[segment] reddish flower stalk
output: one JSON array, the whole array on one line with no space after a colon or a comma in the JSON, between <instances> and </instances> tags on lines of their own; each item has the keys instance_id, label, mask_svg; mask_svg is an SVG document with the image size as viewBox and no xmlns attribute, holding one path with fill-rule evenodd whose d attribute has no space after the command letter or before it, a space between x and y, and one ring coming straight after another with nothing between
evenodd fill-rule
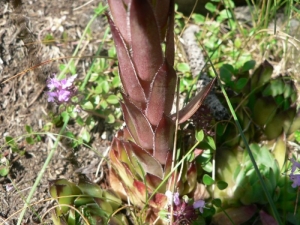
<instances>
[{"instance_id":1,"label":"reddish flower stalk","mask_svg":"<svg viewBox=\"0 0 300 225\"><path fill-rule=\"evenodd\" d=\"M122 94L123 100L121 104L126 127L118 132L112 143L111 150L109 156L111 161L110 176L110 182L113 189L124 199L128 198L135 206L143 207L147 201L150 210L147 215L147 221L153 221L156 217L157 212L167 205L167 199L165 195L167 184L161 184L165 177L171 171L171 167L176 115L171 115L177 77L173 68L174 60L174 36L173 32L174 22L174 0L153 1L149 0L108 0L112 18L108 16L109 23L117 51L119 66L119 72L124 89ZM181 194L191 194L195 189L197 182L196 166L192 163L185 168L186 176L176 184ZM179 112L179 123L186 121L199 107L212 86L212 82L194 98L184 109ZM158 192L149 200L155 189L160 186Z\"/></svg>"}]
</instances>

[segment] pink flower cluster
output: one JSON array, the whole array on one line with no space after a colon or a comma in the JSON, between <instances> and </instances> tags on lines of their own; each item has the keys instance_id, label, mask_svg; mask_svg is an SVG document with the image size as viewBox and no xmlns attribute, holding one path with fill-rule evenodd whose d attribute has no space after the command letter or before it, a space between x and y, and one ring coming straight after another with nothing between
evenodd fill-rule
<instances>
[{"instance_id":1,"label":"pink flower cluster","mask_svg":"<svg viewBox=\"0 0 300 225\"><path fill-rule=\"evenodd\" d=\"M55 76L52 78L48 79L47 84L48 89L49 87L48 96L48 102L56 102L60 103L67 102L71 99L70 98L74 96L75 92L75 87L73 83L77 76L77 74L76 74L72 76L71 77L60 80L56 77Z\"/></svg>"},{"instance_id":2,"label":"pink flower cluster","mask_svg":"<svg viewBox=\"0 0 300 225\"><path fill-rule=\"evenodd\" d=\"M291 158L290 160L292 163L292 170L290 176L290 180L293 181L292 187L294 188L299 187L300 187L300 176L299 172L298 174L295 174L296 169L298 168L299 171L300 167L300 163L296 161L294 160L296 159Z\"/></svg>"}]
</instances>

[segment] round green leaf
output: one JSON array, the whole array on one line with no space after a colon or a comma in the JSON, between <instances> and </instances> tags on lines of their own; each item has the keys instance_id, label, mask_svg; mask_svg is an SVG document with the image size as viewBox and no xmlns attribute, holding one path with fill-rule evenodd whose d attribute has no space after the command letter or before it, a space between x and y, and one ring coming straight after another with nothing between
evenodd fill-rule
<instances>
[{"instance_id":1,"label":"round green leaf","mask_svg":"<svg viewBox=\"0 0 300 225\"><path fill-rule=\"evenodd\" d=\"M104 100L103 99L100 103L100 105L102 109L106 109L108 107L108 103Z\"/></svg>"},{"instance_id":2,"label":"round green leaf","mask_svg":"<svg viewBox=\"0 0 300 225\"><path fill-rule=\"evenodd\" d=\"M213 201L212 199L212 204L216 206L217 207L221 207L222 206L222 202L221 199L214 199Z\"/></svg>"},{"instance_id":3,"label":"round green leaf","mask_svg":"<svg viewBox=\"0 0 300 225\"><path fill-rule=\"evenodd\" d=\"M206 163L202 168L203 170L209 173L211 173L213 168L212 163L210 162Z\"/></svg>"},{"instance_id":4,"label":"round green leaf","mask_svg":"<svg viewBox=\"0 0 300 225\"><path fill-rule=\"evenodd\" d=\"M234 41L234 45L236 48L240 48L242 44L242 42L240 38L236 38Z\"/></svg>"},{"instance_id":5,"label":"round green leaf","mask_svg":"<svg viewBox=\"0 0 300 225\"><path fill-rule=\"evenodd\" d=\"M218 181L217 183L217 187L221 190L223 190L227 188L228 186L228 184L226 182L222 181Z\"/></svg>"},{"instance_id":6,"label":"round green leaf","mask_svg":"<svg viewBox=\"0 0 300 225\"><path fill-rule=\"evenodd\" d=\"M113 114L109 114L106 119L107 119L107 122L110 123L114 123L115 122L115 118Z\"/></svg>"},{"instance_id":7,"label":"round green leaf","mask_svg":"<svg viewBox=\"0 0 300 225\"><path fill-rule=\"evenodd\" d=\"M186 72L190 71L190 68L188 64L186 63L178 63L177 66L177 70L181 72Z\"/></svg>"},{"instance_id":8,"label":"round green leaf","mask_svg":"<svg viewBox=\"0 0 300 225\"><path fill-rule=\"evenodd\" d=\"M108 93L109 91L109 85L108 81L105 81L101 82L101 85L104 93Z\"/></svg>"},{"instance_id":9,"label":"round green leaf","mask_svg":"<svg viewBox=\"0 0 300 225\"><path fill-rule=\"evenodd\" d=\"M199 130L201 131L196 131L196 135L195 136L197 141L200 142L204 139L204 134L203 130Z\"/></svg>"},{"instance_id":10,"label":"round green leaf","mask_svg":"<svg viewBox=\"0 0 300 225\"><path fill-rule=\"evenodd\" d=\"M84 124L84 122L82 118L81 117L77 117L75 121L81 126L85 125Z\"/></svg>"},{"instance_id":11,"label":"round green leaf","mask_svg":"<svg viewBox=\"0 0 300 225\"><path fill-rule=\"evenodd\" d=\"M0 167L0 176L6 176L9 172L9 167L5 166L4 167Z\"/></svg>"},{"instance_id":12,"label":"round green leaf","mask_svg":"<svg viewBox=\"0 0 300 225\"><path fill-rule=\"evenodd\" d=\"M90 136L89 132L85 129L81 132L80 136L84 141L88 143L89 142L91 137Z\"/></svg>"},{"instance_id":13,"label":"round green leaf","mask_svg":"<svg viewBox=\"0 0 300 225\"><path fill-rule=\"evenodd\" d=\"M212 13L214 13L216 10L217 9L215 5L210 2L209 2L205 4L205 8Z\"/></svg>"},{"instance_id":14,"label":"round green leaf","mask_svg":"<svg viewBox=\"0 0 300 225\"><path fill-rule=\"evenodd\" d=\"M203 177L203 183L206 185L211 185L215 182L214 181L209 175L205 174Z\"/></svg>"},{"instance_id":15,"label":"round green leaf","mask_svg":"<svg viewBox=\"0 0 300 225\"><path fill-rule=\"evenodd\" d=\"M246 62L245 62L242 68L241 67L241 72L246 72L252 69L254 69L256 62L257 61L251 60Z\"/></svg>"},{"instance_id":16,"label":"round green leaf","mask_svg":"<svg viewBox=\"0 0 300 225\"><path fill-rule=\"evenodd\" d=\"M112 82L112 86L115 88L119 87L121 84L120 78L121 77L117 76L113 78Z\"/></svg>"},{"instance_id":17,"label":"round green leaf","mask_svg":"<svg viewBox=\"0 0 300 225\"><path fill-rule=\"evenodd\" d=\"M26 137L25 139L27 143L33 145L35 143L33 138L31 137Z\"/></svg>"},{"instance_id":18,"label":"round green leaf","mask_svg":"<svg viewBox=\"0 0 300 225\"><path fill-rule=\"evenodd\" d=\"M197 25L197 23L200 23L205 22L205 17L203 15L199 14L193 14L192 17Z\"/></svg>"},{"instance_id":19,"label":"round green leaf","mask_svg":"<svg viewBox=\"0 0 300 225\"><path fill-rule=\"evenodd\" d=\"M112 95L108 96L109 97L105 100L110 104L118 104L119 100L119 98L115 95Z\"/></svg>"},{"instance_id":20,"label":"round green leaf","mask_svg":"<svg viewBox=\"0 0 300 225\"><path fill-rule=\"evenodd\" d=\"M94 108L92 103L89 101L87 101L87 102L83 104L82 108L84 109L91 110Z\"/></svg>"},{"instance_id":21,"label":"round green leaf","mask_svg":"<svg viewBox=\"0 0 300 225\"><path fill-rule=\"evenodd\" d=\"M26 124L25 129L27 132L27 133L31 134L29 133L32 133L32 127L28 125L27 126Z\"/></svg>"},{"instance_id":22,"label":"round green leaf","mask_svg":"<svg viewBox=\"0 0 300 225\"><path fill-rule=\"evenodd\" d=\"M70 118L68 113L65 111L63 112L61 113L63 114L61 114L64 122L69 120L69 118Z\"/></svg>"},{"instance_id":23,"label":"round green leaf","mask_svg":"<svg viewBox=\"0 0 300 225\"><path fill-rule=\"evenodd\" d=\"M215 142L213 138L209 136L207 136L207 144L213 149L211 150L216 150L216 147Z\"/></svg>"}]
</instances>

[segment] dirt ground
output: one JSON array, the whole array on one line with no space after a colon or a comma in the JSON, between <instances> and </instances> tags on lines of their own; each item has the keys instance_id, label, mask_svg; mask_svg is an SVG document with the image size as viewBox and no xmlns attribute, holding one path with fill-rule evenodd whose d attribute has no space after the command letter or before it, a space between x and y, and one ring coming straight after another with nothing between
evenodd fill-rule
<instances>
[{"instance_id":1,"label":"dirt ground","mask_svg":"<svg viewBox=\"0 0 300 225\"><path fill-rule=\"evenodd\" d=\"M52 147L56 137L43 134L42 141L30 146L20 137L25 134L25 125L30 125L35 132L41 132L45 122L49 120L49 113L57 113L58 107L54 104L48 104L45 92L46 79L58 70L58 63L66 63L68 59L57 60L46 62L51 59L71 56L87 24L93 15L93 9L99 4L100 0L93 0L88 5L86 0L0 0L0 110L0 140L1 152L12 163L8 176L0 178L0 224L16 224L20 212L35 180ZM98 182L106 182L94 176L102 155L111 143L100 138L105 129L103 123L99 120L97 129L95 129L92 146L97 152L84 148L74 150L62 141L31 201L33 207L28 209L22 224L40 224L37 214L41 216L45 213L49 215L47 211L54 204L49 200L48 187L49 180L64 178L75 180L77 172L82 172L92 179L98 179ZM80 50L81 54L91 56L97 51L98 43L107 25L103 17L99 17L91 26L93 39ZM11 149L5 145L5 136L10 136L18 139L18 147L26 152L24 156L12 153ZM86 70L90 64L92 59L88 57L77 60L77 70L79 78L83 78ZM47 34L51 34L57 40L61 39L63 32L68 35L68 43L62 43L58 41L46 45L41 42ZM77 134L80 128L69 124L68 129ZM58 128L51 131L58 134ZM46 224L51 224L50 220L46 220Z\"/></svg>"}]
</instances>

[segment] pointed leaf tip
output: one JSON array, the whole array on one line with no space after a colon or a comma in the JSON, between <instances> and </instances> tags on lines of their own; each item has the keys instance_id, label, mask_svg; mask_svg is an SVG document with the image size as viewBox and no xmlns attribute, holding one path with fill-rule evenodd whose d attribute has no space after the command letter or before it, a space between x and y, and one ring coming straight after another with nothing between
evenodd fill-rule
<instances>
[{"instance_id":1,"label":"pointed leaf tip","mask_svg":"<svg viewBox=\"0 0 300 225\"><path fill-rule=\"evenodd\" d=\"M173 68L169 65L167 61L164 62L159 69L154 78L151 84L149 97L148 99L146 111L146 115L150 122L153 126L157 126L162 117L163 113L167 115L169 114L172 108L174 97L176 82L176 74Z\"/></svg>"},{"instance_id":2,"label":"pointed leaf tip","mask_svg":"<svg viewBox=\"0 0 300 225\"><path fill-rule=\"evenodd\" d=\"M155 131L154 136L154 156L161 164L165 165L167 160L168 153L172 150L173 142L173 136L175 131L175 127L174 123L170 118L165 115L164 114L158 125Z\"/></svg>"},{"instance_id":3,"label":"pointed leaf tip","mask_svg":"<svg viewBox=\"0 0 300 225\"><path fill-rule=\"evenodd\" d=\"M128 129L131 135L135 141L138 145L145 149L153 149L153 139L154 133L153 131L150 123L146 117L138 107L131 102L130 101L127 96L123 95L124 103L121 103L122 108L125 121L128 127Z\"/></svg>"},{"instance_id":4,"label":"pointed leaf tip","mask_svg":"<svg viewBox=\"0 0 300 225\"><path fill-rule=\"evenodd\" d=\"M119 72L123 87L125 92L130 98L139 108L144 107L142 106L146 104L146 99L145 94L139 80L137 76L136 70L132 62L129 51L127 48L126 44L120 32L113 22L109 16L108 17L108 21L110 25L117 52L119 63Z\"/></svg>"},{"instance_id":5,"label":"pointed leaf tip","mask_svg":"<svg viewBox=\"0 0 300 225\"><path fill-rule=\"evenodd\" d=\"M211 82L196 95L184 108L179 111L178 119L178 123L180 124L186 121L192 116L194 115L194 114L197 110L202 104L205 99L205 98L209 93L212 88L216 78L214 78ZM174 120L175 122L177 114L175 113L171 115L172 120Z\"/></svg>"}]
</instances>

